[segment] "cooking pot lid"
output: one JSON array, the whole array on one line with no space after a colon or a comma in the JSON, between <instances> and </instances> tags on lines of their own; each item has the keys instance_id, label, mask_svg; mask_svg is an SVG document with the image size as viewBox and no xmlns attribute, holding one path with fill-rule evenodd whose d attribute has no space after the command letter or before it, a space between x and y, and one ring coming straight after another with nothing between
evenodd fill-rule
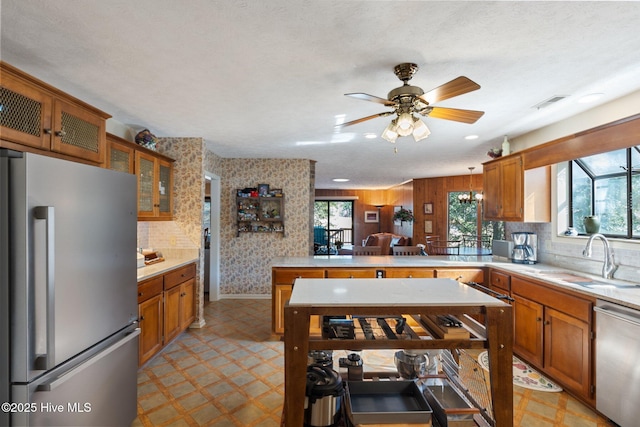
<instances>
[{"instance_id":1,"label":"cooking pot lid","mask_svg":"<svg viewBox=\"0 0 640 427\"><path fill-rule=\"evenodd\" d=\"M341 376L334 370L328 367L314 364L307 367L306 396L320 397L323 396L341 396L344 392L344 387Z\"/></svg>"}]
</instances>

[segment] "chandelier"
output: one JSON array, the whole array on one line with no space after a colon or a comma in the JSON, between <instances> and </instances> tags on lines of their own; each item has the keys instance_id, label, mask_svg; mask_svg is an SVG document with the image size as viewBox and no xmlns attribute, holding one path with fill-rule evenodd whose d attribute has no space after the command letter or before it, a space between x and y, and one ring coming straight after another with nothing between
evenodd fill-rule
<instances>
[{"instance_id":1,"label":"chandelier","mask_svg":"<svg viewBox=\"0 0 640 427\"><path fill-rule=\"evenodd\" d=\"M475 167L469 167L470 175L470 188L469 193L463 193L458 196L459 203L470 203L474 202L480 203L483 198L483 193L477 193L473 194L472 183L472 173Z\"/></svg>"}]
</instances>

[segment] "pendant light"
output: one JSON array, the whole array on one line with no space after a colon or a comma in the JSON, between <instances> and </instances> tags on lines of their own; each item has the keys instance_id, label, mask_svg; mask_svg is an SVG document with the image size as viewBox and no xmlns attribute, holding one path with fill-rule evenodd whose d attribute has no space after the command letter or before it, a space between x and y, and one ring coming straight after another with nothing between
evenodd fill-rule
<instances>
[{"instance_id":1,"label":"pendant light","mask_svg":"<svg viewBox=\"0 0 640 427\"><path fill-rule=\"evenodd\" d=\"M470 175L470 188L469 193L463 193L458 196L459 203L470 203L475 202L479 203L482 201L483 197L482 193L473 194L472 183L472 173L475 167L469 167Z\"/></svg>"}]
</instances>

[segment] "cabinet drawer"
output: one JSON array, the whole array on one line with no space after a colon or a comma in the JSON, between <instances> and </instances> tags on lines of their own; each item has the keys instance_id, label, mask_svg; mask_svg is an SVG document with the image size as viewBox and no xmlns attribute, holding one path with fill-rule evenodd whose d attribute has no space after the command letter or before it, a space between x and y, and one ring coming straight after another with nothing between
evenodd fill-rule
<instances>
[{"instance_id":1,"label":"cabinet drawer","mask_svg":"<svg viewBox=\"0 0 640 427\"><path fill-rule=\"evenodd\" d=\"M435 273L433 269L425 268L408 269L406 268L385 268L385 278L431 278L435 277Z\"/></svg>"},{"instance_id":2,"label":"cabinet drawer","mask_svg":"<svg viewBox=\"0 0 640 427\"><path fill-rule=\"evenodd\" d=\"M293 285L296 278L324 278L325 276L324 269L300 269L290 270L275 270L273 274L274 274L274 283L281 284L286 284Z\"/></svg>"},{"instance_id":3,"label":"cabinet drawer","mask_svg":"<svg viewBox=\"0 0 640 427\"><path fill-rule=\"evenodd\" d=\"M592 302L588 300L562 292L554 290L548 287L520 279L516 277L511 277L511 289L513 294L517 294L523 296L546 306L550 307L584 321L589 322L591 318L592 306Z\"/></svg>"},{"instance_id":4,"label":"cabinet drawer","mask_svg":"<svg viewBox=\"0 0 640 427\"><path fill-rule=\"evenodd\" d=\"M490 286L493 288L499 288L509 294L511 286L510 276L506 274L493 270L491 270L490 275Z\"/></svg>"},{"instance_id":5,"label":"cabinet drawer","mask_svg":"<svg viewBox=\"0 0 640 427\"><path fill-rule=\"evenodd\" d=\"M166 290L176 286L190 279L195 277L196 268L195 264L189 264L189 265L179 268L164 275L164 289Z\"/></svg>"},{"instance_id":6,"label":"cabinet drawer","mask_svg":"<svg viewBox=\"0 0 640 427\"><path fill-rule=\"evenodd\" d=\"M138 284L138 304L139 304L159 294L163 291L163 276L158 276L145 281Z\"/></svg>"},{"instance_id":7,"label":"cabinet drawer","mask_svg":"<svg viewBox=\"0 0 640 427\"><path fill-rule=\"evenodd\" d=\"M337 268L333 269L327 270L327 278L376 278L376 269L351 269Z\"/></svg>"},{"instance_id":8,"label":"cabinet drawer","mask_svg":"<svg viewBox=\"0 0 640 427\"><path fill-rule=\"evenodd\" d=\"M480 284L484 284L484 270L480 269L436 269L436 278L449 278L457 280L463 282L470 282L472 281Z\"/></svg>"}]
</instances>

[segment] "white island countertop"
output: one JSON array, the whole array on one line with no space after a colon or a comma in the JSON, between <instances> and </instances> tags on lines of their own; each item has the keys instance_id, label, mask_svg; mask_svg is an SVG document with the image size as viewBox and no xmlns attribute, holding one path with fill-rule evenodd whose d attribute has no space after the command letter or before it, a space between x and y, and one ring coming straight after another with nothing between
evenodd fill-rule
<instances>
[{"instance_id":1,"label":"white island countertop","mask_svg":"<svg viewBox=\"0 0 640 427\"><path fill-rule=\"evenodd\" d=\"M301 278L296 280L289 303L290 306L311 306L315 307L326 306L334 307L347 306L390 307L413 306L503 306L507 304L495 298L452 279L441 278L385 279L309 279Z\"/></svg>"}]
</instances>

